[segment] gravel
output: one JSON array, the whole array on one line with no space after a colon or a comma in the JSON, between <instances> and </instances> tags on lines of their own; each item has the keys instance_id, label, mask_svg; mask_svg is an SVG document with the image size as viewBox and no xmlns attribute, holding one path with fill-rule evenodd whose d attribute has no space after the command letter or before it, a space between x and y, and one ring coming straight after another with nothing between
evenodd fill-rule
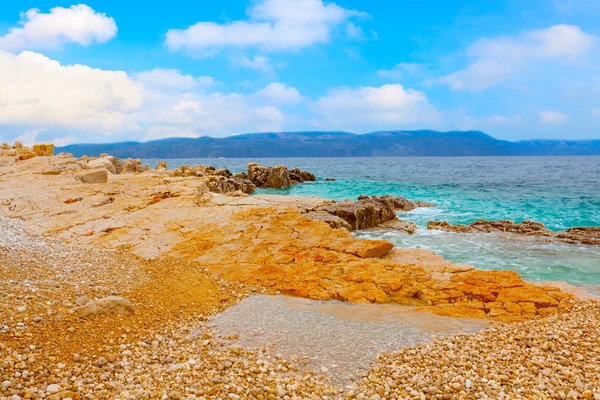
<instances>
[{"instance_id":1,"label":"gravel","mask_svg":"<svg viewBox=\"0 0 600 400\"><path fill-rule=\"evenodd\" d=\"M363 374L379 354L425 343L442 334L480 330L485 324L457 320L411 311L410 307L369 305L359 305L334 301L319 301L281 296L253 295L215 317L211 322L215 324L216 333L224 337L239 337L239 344L250 349L269 348L285 357L298 357L304 361L309 369L318 371L330 379L333 384L348 386L358 374Z\"/></svg>"}]
</instances>

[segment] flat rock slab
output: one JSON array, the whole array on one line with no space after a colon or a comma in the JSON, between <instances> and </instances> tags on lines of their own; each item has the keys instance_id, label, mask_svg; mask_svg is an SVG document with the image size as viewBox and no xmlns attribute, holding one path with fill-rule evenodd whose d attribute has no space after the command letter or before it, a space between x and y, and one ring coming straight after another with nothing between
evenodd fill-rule
<instances>
[{"instance_id":1,"label":"flat rock slab","mask_svg":"<svg viewBox=\"0 0 600 400\"><path fill-rule=\"evenodd\" d=\"M217 335L224 336L239 335L239 345L251 349L270 347L272 353L279 353L286 358L296 356L307 361L307 367L329 377L334 384L348 385L361 373L366 371L378 354L424 343L432 340L437 336L465 332L475 332L489 326L487 321L444 317L416 311L411 307L392 305L366 305L329 301L320 301L284 296L253 295L213 318Z\"/></svg>"}]
</instances>

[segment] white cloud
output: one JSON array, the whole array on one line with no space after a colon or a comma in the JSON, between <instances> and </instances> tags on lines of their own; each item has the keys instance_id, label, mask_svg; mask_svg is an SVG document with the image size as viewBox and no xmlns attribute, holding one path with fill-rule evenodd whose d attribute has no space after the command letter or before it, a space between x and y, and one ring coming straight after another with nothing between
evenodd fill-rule
<instances>
[{"instance_id":1,"label":"white cloud","mask_svg":"<svg viewBox=\"0 0 600 400\"><path fill-rule=\"evenodd\" d=\"M167 90L171 89L176 90L190 90L198 88L208 89L216 84L216 81L211 76L201 76L196 78L191 75L184 75L179 70L171 69L155 68L155 69L138 73L134 75L136 79L148 87L156 89L160 89Z\"/></svg>"},{"instance_id":2,"label":"white cloud","mask_svg":"<svg viewBox=\"0 0 600 400\"><path fill-rule=\"evenodd\" d=\"M27 146L31 146L36 143L36 139L39 134L46 130L47 129L31 129L16 137L14 141L18 141Z\"/></svg>"},{"instance_id":3,"label":"white cloud","mask_svg":"<svg viewBox=\"0 0 600 400\"><path fill-rule=\"evenodd\" d=\"M0 49L13 51L25 49L40 49L55 48L67 43L76 43L83 46L88 46L94 43L105 43L117 35L117 27L114 19L96 11L83 3L69 8L57 7L51 9L49 13L45 14L36 9L31 9L21 15L20 27L11 28L8 33L0 37Z\"/></svg>"},{"instance_id":4,"label":"white cloud","mask_svg":"<svg viewBox=\"0 0 600 400\"><path fill-rule=\"evenodd\" d=\"M590 113L593 114L591 115L597 118L600 118L600 107L594 107L590 109Z\"/></svg>"},{"instance_id":5,"label":"white cloud","mask_svg":"<svg viewBox=\"0 0 600 400\"><path fill-rule=\"evenodd\" d=\"M333 128L353 130L362 129L399 129L409 125L417 124L430 126L439 122L439 113L431 104L423 92L405 88L399 84L389 84L378 87L342 88L332 90L325 96L316 101L311 108L313 112L319 116L315 121L316 126L324 126L329 129Z\"/></svg>"},{"instance_id":6,"label":"white cloud","mask_svg":"<svg viewBox=\"0 0 600 400\"><path fill-rule=\"evenodd\" d=\"M350 39L357 40L364 40L365 38L365 33L362 27L359 26L352 22L348 22L346 25L346 34Z\"/></svg>"},{"instance_id":7,"label":"white cloud","mask_svg":"<svg viewBox=\"0 0 600 400\"><path fill-rule=\"evenodd\" d=\"M400 62L391 69L387 70L378 70L377 73L380 77L389 78L394 80L398 80L403 78L405 74L413 75L421 73L425 69L422 64L405 62Z\"/></svg>"},{"instance_id":8,"label":"white cloud","mask_svg":"<svg viewBox=\"0 0 600 400\"><path fill-rule=\"evenodd\" d=\"M569 115L555 111L551 110L546 110L539 113L540 123L548 125L552 125L564 123L569 119Z\"/></svg>"},{"instance_id":9,"label":"white cloud","mask_svg":"<svg viewBox=\"0 0 600 400\"><path fill-rule=\"evenodd\" d=\"M271 62L270 58L264 56L256 55L252 58L249 58L245 56L240 57L233 60L234 64L257 71L265 73L270 74L274 72L274 67Z\"/></svg>"},{"instance_id":10,"label":"white cloud","mask_svg":"<svg viewBox=\"0 0 600 400\"><path fill-rule=\"evenodd\" d=\"M269 104L288 105L292 105L300 103L303 99L300 93L297 89L278 82L273 82L268 85L254 94L254 98Z\"/></svg>"},{"instance_id":11,"label":"white cloud","mask_svg":"<svg viewBox=\"0 0 600 400\"><path fill-rule=\"evenodd\" d=\"M127 76L125 72L100 70L81 65L71 65L65 66L38 53L26 51L16 55L0 50L0 97L2 105L0 109L0 124L11 124L38 127L70 127L109 133L114 130L137 129L132 115L143 105L143 87Z\"/></svg>"},{"instance_id":12,"label":"white cloud","mask_svg":"<svg viewBox=\"0 0 600 400\"><path fill-rule=\"evenodd\" d=\"M339 25L351 17L363 14L355 11L347 10L334 3L325 3L321 0L258 0L247 10L248 20L242 20L224 24L220 24L212 22L199 22L185 29L172 29L167 32L165 43L172 50L204 51L224 48L235 47L259 46L268 49L298 49L329 41L332 27Z\"/></svg>"},{"instance_id":13,"label":"white cloud","mask_svg":"<svg viewBox=\"0 0 600 400\"><path fill-rule=\"evenodd\" d=\"M467 68L429 82L445 84L456 90L467 90L480 91L496 85L512 77L525 67L535 62L566 61L574 61L588 53L593 48L597 38L582 31L579 27L571 25L556 25L546 29L525 32L516 37L508 36L502 36L489 39L485 38L474 43L468 50L468 56L474 60Z\"/></svg>"},{"instance_id":14,"label":"white cloud","mask_svg":"<svg viewBox=\"0 0 600 400\"><path fill-rule=\"evenodd\" d=\"M233 133L266 130L281 130L289 118L279 107L297 104L303 99L297 89L281 83L273 83L254 93L249 94L210 92L205 88L215 81L209 77L194 78L176 70L158 69L143 72L130 76L121 71L106 71L81 65L63 65L40 54L26 51L16 55L0 50L0 130L6 139L14 140L20 128L27 133L20 138L28 142L34 142L38 133L46 129L45 138L57 137L56 142L62 144L77 142L96 142L105 140L100 134L112 134L112 141L125 139L148 140L174 136L196 137L202 135L224 136Z\"/></svg>"}]
</instances>

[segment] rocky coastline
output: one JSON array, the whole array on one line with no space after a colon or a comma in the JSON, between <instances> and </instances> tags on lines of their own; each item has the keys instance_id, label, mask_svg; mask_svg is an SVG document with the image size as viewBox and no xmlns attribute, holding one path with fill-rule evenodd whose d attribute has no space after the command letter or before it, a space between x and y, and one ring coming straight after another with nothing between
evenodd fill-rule
<instances>
[{"instance_id":1,"label":"rocky coastline","mask_svg":"<svg viewBox=\"0 0 600 400\"><path fill-rule=\"evenodd\" d=\"M249 163L247 174L236 174L206 166L184 167L170 170L161 162L154 171L137 160L122 160L109 156L75 158L67 154L52 156L47 147L26 158L12 146L0 155L0 293L0 398L15 400L26 398L194 398L269 399L286 398L388 398L434 396L438 398L469 398L477 393L515 394L515 385L507 378L478 369L451 377L427 373L429 358L418 365L397 366L404 356L427 351L429 344L380 358L379 364L350 387L335 387L324 374L305 369L298 360L282 358L267 351L250 351L237 345L234 337L215 337L208 319L254 293L283 294L321 301L336 300L360 304L394 304L424 318L431 314L454 318L473 318L492 323L516 323L515 328L499 328L511 347L510 337L534 343L525 332L545 326L548 316L564 335L575 334L578 319L596 325L599 317L597 302L581 303L591 297L575 287L528 283L511 271L483 271L467 265L456 265L426 249L397 249L388 241L356 240L349 231L384 226L411 231L410 223L398 220L395 212L428 205L393 196L361 196L355 201L331 202L316 198L252 194L256 188L283 187L315 179L313 174L280 166L267 167ZM551 362L523 371L523 396L548 392L586 398L600 398L595 371L579 361L565 366L570 373L553 382L535 380L536 371L557 370ZM582 342L576 351L593 364L599 353ZM552 341L553 350L575 351L571 344L560 340ZM436 356L458 339L436 343ZM463 343L479 343L477 337L468 336ZM480 359L481 365L493 365L493 359ZM548 340L534 342L542 348ZM593 341L593 334L582 328Z\"/></svg>"},{"instance_id":2,"label":"rocky coastline","mask_svg":"<svg viewBox=\"0 0 600 400\"><path fill-rule=\"evenodd\" d=\"M540 240L553 241L557 241L571 244L592 245L596 245L600 244L600 227L576 227L570 228L564 231L552 231L547 228L541 223L527 220L517 223L507 220L493 221L479 220L467 225L458 224L453 225L445 221L430 221L426 227L431 230L440 230L449 232L464 233L505 233L517 236L529 237Z\"/></svg>"}]
</instances>

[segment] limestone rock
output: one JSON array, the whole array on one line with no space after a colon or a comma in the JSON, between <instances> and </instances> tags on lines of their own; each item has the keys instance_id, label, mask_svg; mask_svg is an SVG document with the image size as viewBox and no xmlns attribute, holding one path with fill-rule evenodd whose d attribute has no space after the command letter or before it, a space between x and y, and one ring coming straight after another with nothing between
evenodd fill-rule
<instances>
[{"instance_id":1,"label":"limestone rock","mask_svg":"<svg viewBox=\"0 0 600 400\"><path fill-rule=\"evenodd\" d=\"M99 158L89 162L87 165L90 169L94 169L103 168L107 170L111 173L113 174L117 174L117 172L115 166L109 159L105 158Z\"/></svg>"},{"instance_id":2,"label":"limestone rock","mask_svg":"<svg viewBox=\"0 0 600 400\"><path fill-rule=\"evenodd\" d=\"M335 229L346 229L349 231L352 229L349 223L345 220L333 214L323 211L311 211L307 213L306 212L305 216L310 219L323 221Z\"/></svg>"},{"instance_id":3,"label":"limestone rock","mask_svg":"<svg viewBox=\"0 0 600 400\"><path fill-rule=\"evenodd\" d=\"M143 166L140 159L136 159L134 160L130 158L128 158L124 160L123 159L120 173L124 174L131 173L140 173L146 171L150 169L149 165Z\"/></svg>"},{"instance_id":4,"label":"limestone rock","mask_svg":"<svg viewBox=\"0 0 600 400\"><path fill-rule=\"evenodd\" d=\"M360 195L357 202L348 200L322 206L317 211L324 211L336 216L346 221L350 226L350 230L367 229L375 227L389 221L397 220L396 211L409 211L417 207L416 204L402 197L384 196L368 196ZM405 230L410 233L414 233L417 228L409 223L396 222L390 224L389 228Z\"/></svg>"},{"instance_id":5,"label":"limestone rock","mask_svg":"<svg viewBox=\"0 0 600 400\"><path fill-rule=\"evenodd\" d=\"M95 315L107 314L130 315L134 313L133 307L130 301L125 298L117 296L108 296L108 297L89 302L82 306L75 308L74 311L78 316L82 318Z\"/></svg>"},{"instance_id":6,"label":"limestone rock","mask_svg":"<svg viewBox=\"0 0 600 400\"><path fill-rule=\"evenodd\" d=\"M77 179L84 183L92 184L103 183L108 183L108 173L107 169L103 168L95 168L97 169L86 170L76 175Z\"/></svg>"},{"instance_id":7,"label":"limestone rock","mask_svg":"<svg viewBox=\"0 0 600 400\"><path fill-rule=\"evenodd\" d=\"M55 147L54 144L35 144L33 147L33 152L38 156L53 156Z\"/></svg>"},{"instance_id":8,"label":"limestone rock","mask_svg":"<svg viewBox=\"0 0 600 400\"><path fill-rule=\"evenodd\" d=\"M316 177L312 174L308 172L300 170L296 168L291 171L284 165L271 166L263 167L256 163L249 163L247 169L248 173L248 177L253 184L260 188L274 188L276 189L283 188L307 181L315 181Z\"/></svg>"},{"instance_id":9,"label":"limestone rock","mask_svg":"<svg viewBox=\"0 0 600 400\"><path fill-rule=\"evenodd\" d=\"M570 228L566 231L556 232L547 229L543 224L538 222L525 220L518 224L508 220L493 221L479 220L467 225L458 224L453 225L445 221L429 221L427 227L429 230L440 230L449 232L466 233L475 233L480 232L491 233L493 232L506 233L530 237L547 238L573 244L584 244L591 245L600 244L600 227L578 227Z\"/></svg>"},{"instance_id":10,"label":"limestone rock","mask_svg":"<svg viewBox=\"0 0 600 400\"><path fill-rule=\"evenodd\" d=\"M235 179L231 177L220 175L213 175L206 178L206 183L208 187L211 192L226 194L226 193L241 192L245 194L251 194L255 191L255 187L250 181L246 180L241 180Z\"/></svg>"},{"instance_id":11,"label":"limestone rock","mask_svg":"<svg viewBox=\"0 0 600 400\"><path fill-rule=\"evenodd\" d=\"M167 165L166 161L162 161L158 162L156 167L156 171L166 171L167 169Z\"/></svg>"}]
</instances>

